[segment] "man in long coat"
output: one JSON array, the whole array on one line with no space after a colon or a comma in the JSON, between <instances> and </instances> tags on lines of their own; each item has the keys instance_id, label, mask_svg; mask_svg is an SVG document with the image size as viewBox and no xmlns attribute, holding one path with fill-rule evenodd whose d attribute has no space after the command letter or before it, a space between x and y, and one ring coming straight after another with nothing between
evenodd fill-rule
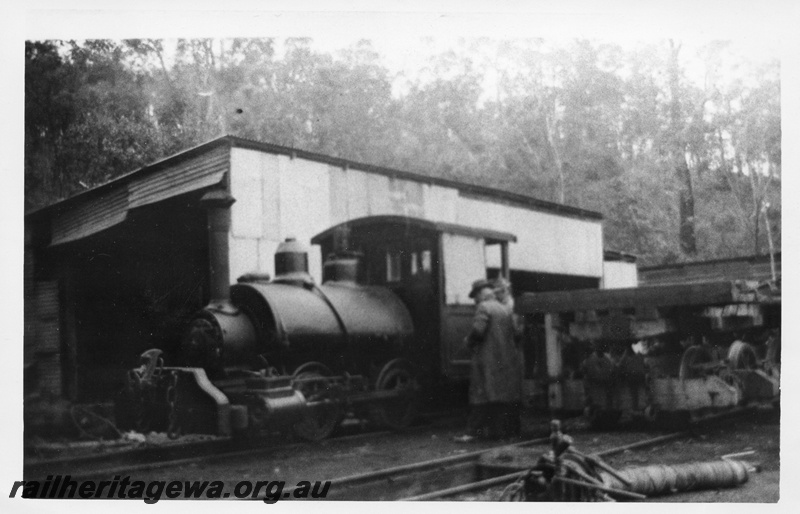
<instances>
[{"instance_id":1,"label":"man in long coat","mask_svg":"<svg viewBox=\"0 0 800 514\"><path fill-rule=\"evenodd\" d=\"M504 436L521 436L521 417L522 407L521 396L523 379L525 372L525 357L522 347L524 332L524 324L518 315L514 313L514 300L511 289L511 283L503 277L499 277L492 282L496 299L511 315L514 332L513 341L515 366L512 371L513 376L509 375L509 380L515 383L520 392L520 399L505 405L506 408L502 414L504 420L503 424Z\"/></svg>"},{"instance_id":2,"label":"man in long coat","mask_svg":"<svg viewBox=\"0 0 800 514\"><path fill-rule=\"evenodd\" d=\"M521 399L521 383L518 376L519 362L519 355L514 342L514 325L511 312L496 300L492 284L485 280L479 280L474 283L470 295L477 304L471 331L467 338L467 343L472 353L472 361L470 387L470 403L472 410L470 418L470 430L476 435L486 437L503 437L507 435L504 421L510 405L519 403Z\"/></svg>"}]
</instances>

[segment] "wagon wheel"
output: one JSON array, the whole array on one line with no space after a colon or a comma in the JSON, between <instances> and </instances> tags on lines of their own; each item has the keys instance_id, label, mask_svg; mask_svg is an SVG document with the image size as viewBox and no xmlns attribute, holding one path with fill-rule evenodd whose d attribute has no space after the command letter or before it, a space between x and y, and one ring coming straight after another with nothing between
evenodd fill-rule
<instances>
[{"instance_id":1,"label":"wagon wheel","mask_svg":"<svg viewBox=\"0 0 800 514\"><path fill-rule=\"evenodd\" d=\"M376 382L376 391L391 391L396 393L397 397L382 400L376 410L377 420L382 424L394 430L401 430L408 427L416 417L418 406L418 396L419 386L411 363L403 359L395 359L386 364L380 373Z\"/></svg>"},{"instance_id":2,"label":"wagon wheel","mask_svg":"<svg viewBox=\"0 0 800 514\"><path fill-rule=\"evenodd\" d=\"M710 366L709 365L714 363L715 359L710 349L704 346L691 346L684 351L680 364L679 377L682 380L698 378L702 378L706 376L706 372Z\"/></svg>"},{"instance_id":3,"label":"wagon wheel","mask_svg":"<svg viewBox=\"0 0 800 514\"><path fill-rule=\"evenodd\" d=\"M758 367L758 358L755 350L752 345L739 340L737 340L731 344L727 355L728 365L731 370L751 370Z\"/></svg>"},{"instance_id":4,"label":"wagon wheel","mask_svg":"<svg viewBox=\"0 0 800 514\"><path fill-rule=\"evenodd\" d=\"M332 374L325 365L315 362L310 362L301 366L295 371L293 378L298 381L294 386L296 390L302 393L307 402L325 402L306 409L302 420L294 425L294 431L297 436L308 441L318 441L327 437L332 433L341 419L341 409L333 394L332 382L328 377Z\"/></svg>"}]
</instances>

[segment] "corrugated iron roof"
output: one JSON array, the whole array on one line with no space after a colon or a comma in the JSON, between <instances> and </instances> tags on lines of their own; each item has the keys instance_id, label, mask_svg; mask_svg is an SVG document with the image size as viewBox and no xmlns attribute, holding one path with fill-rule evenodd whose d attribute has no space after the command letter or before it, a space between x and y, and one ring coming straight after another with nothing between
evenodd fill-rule
<instances>
[{"instance_id":1,"label":"corrugated iron roof","mask_svg":"<svg viewBox=\"0 0 800 514\"><path fill-rule=\"evenodd\" d=\"M53 218L52 225L52 237L51 246L74 241L109 228L125 220L128 212L128 193L126 189L109 191L95 199L86 199L76 204L70 209Z\"/></svg>"},{"instance_id":2,"label":"corrugated iron roof","mask_svg":"<svg viewBox=\"0 0 800 514\"><path fill-rule=\"evenodd\" d=\"M168 167L161 173L142 173L131 175L123 181L117 181L110 186L102 186L91 195L80 195L68 203L64 202L58 209L58 215L52 217L52 246L78 240L114 226L126 220L129 210L160 201L189 192L213 186L222 182L230 168L230 149L223 146L178 162Z\"/></svg>"},{"instance_id":3,"label":"corrugated iron roof","mask_svg":"<svg viewBox=\"0 0 800 514\"><path fill-rule=\"evenodd\" d=\"M101 196L113 188L129 183L137 179L141 179L166 168L187 160L222 146L230 148L230 142L223 136L158 160L151 164L116 177L104 183L57 202L30 211L24 216L29 217L42 215L52 211L67 208L78 202Z\"/></svg>"},{"instance_id":4,"label":"corrugated iron roof","mask_svg":"<svg viewBox=\"0 0 800 514\"><path fill-rule=\"evenodd\" d=\"M129 205L131 209L158 202L165 199L217 184L221 182L225 173L230 170L230 154L227 148L221 147L211 150L208 154L181 162L163 172L136 179L129 184Z\"/></svg>"}]
</instances>

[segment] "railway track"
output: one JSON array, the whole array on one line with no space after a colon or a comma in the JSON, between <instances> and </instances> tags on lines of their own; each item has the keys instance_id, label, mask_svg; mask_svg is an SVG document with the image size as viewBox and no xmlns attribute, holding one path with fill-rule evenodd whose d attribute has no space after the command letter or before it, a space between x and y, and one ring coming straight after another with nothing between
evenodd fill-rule
<instances>
[{"instance_id":1,"label":"railway track","mask_svg":"<svg viewBox=\"0 0 800 514\"><path fill-rule=\"evenodd\" d=\"M279 448L283 450L298 449L307 446L309 442L289 442L284 438L264 438L253 441L234 438L224 438L216 437L212 439L182 443L149 446L99 454L80 455L60 458L29 461L25 463L23 473L26 479L42 478L48 475L69 475L75 480L84 480L102 477L108 477L165 468L190 465L195 463L267 455ZM342 434L328 440L340 442L354 442L380 438L389 436L394 432L387 430L364 429L363 426L343 430ZM407 430L411 432L426 430L433 426L450 424L457 414L453 411L439 416L428 415L423 417L423 422Z\"/></svg>"},{"instance_id":2,"label":"railway track","mask_svg":"<svg viewBox=\"0 0 800 514\"><path fill-rule=\"evenodd\" d=\"M350 500L367 501L384 500L407 501L427 501L457 499L461 496L504 486L513 482L526 474L527 470L501 474L482 464L481 459L491 453L503 449L541 445L543 454L550 441L548 436L510 445L503 445L488 449L343 477L330 480L331 485L326 500ZM600 451L592 452L594 456L605 458L628 451L634 451L693 436L696 428L730 417L750 412L749 407L696 419L688 429L634 441ZM288 489L286 498L291 498L293 489Z\"/></svg>"},{"instance_id":3,"label":"railway track","mask_svg":"<svg viewBox=\"0 0 800 514\"><path fill-rule=\"evenodd\" d=\"M342 500L397 500L398 491L414 491L433 487L448 488L465 481L472 480L480 458L487 452L499 447L487 449L383 469L376 471L352 475L331 480L330 492L327 499ZM542 437L500 447L525 447L548 444L549 437ZM292 495L294 489L289 489L287 494Z\"/></svg>"}]
</instances>

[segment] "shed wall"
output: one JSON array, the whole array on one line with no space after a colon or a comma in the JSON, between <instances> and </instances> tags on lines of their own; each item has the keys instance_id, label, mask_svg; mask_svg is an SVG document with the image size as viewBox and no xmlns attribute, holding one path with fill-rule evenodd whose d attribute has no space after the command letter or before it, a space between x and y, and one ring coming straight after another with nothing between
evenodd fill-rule
<instances>
[{"instance_id":1,"label":"shed wall","mask_svg":"<svg viewBox=\"0 0 800 514\"><path fill-rule=\"evenodd\" d=\"M606 261L604 264L604 270L602 284L603 289L625 288L638 286L638 280L637 267L635 262L612 261Z\"/></svg>"},{"instance_id":2,"label":"shed wall","mask_svg":"<svg viewBox=\"0 0 800 514\"><path fill-rule=\"evenodd\" d=\"M291 235L308 245L312 236L348 219L379 215L404 215L513 233L519 238L510 248L510 264L513 269L600 278L603 274L602 225L599 220L587 220L536 211L490 198L461 194L457 189L410 180L388 177L299 158L234 147L231 151L231 192L237 200L232 207L231 252L231 282L244 273L256 270L274 273L271 253L280 241ZM318 248L312 248L309 262L312 274L318 281L323 257Z\"/></svg>"},{"instance_id":3,"label":"shed wall","mask_svg":"<svg viewBox=\"0 0 800 514\"><path fill-rule=\"evenodd\" d=\"M602 242L602 225L600 221L586 220L540 212L488 200L461 195L458 200L457 223L477 227L505 231L517 235L518 241L510 245L510 268L515 269L569 275L596 277L602 276L603 257Z\"/></svg>"}]
</instances>

